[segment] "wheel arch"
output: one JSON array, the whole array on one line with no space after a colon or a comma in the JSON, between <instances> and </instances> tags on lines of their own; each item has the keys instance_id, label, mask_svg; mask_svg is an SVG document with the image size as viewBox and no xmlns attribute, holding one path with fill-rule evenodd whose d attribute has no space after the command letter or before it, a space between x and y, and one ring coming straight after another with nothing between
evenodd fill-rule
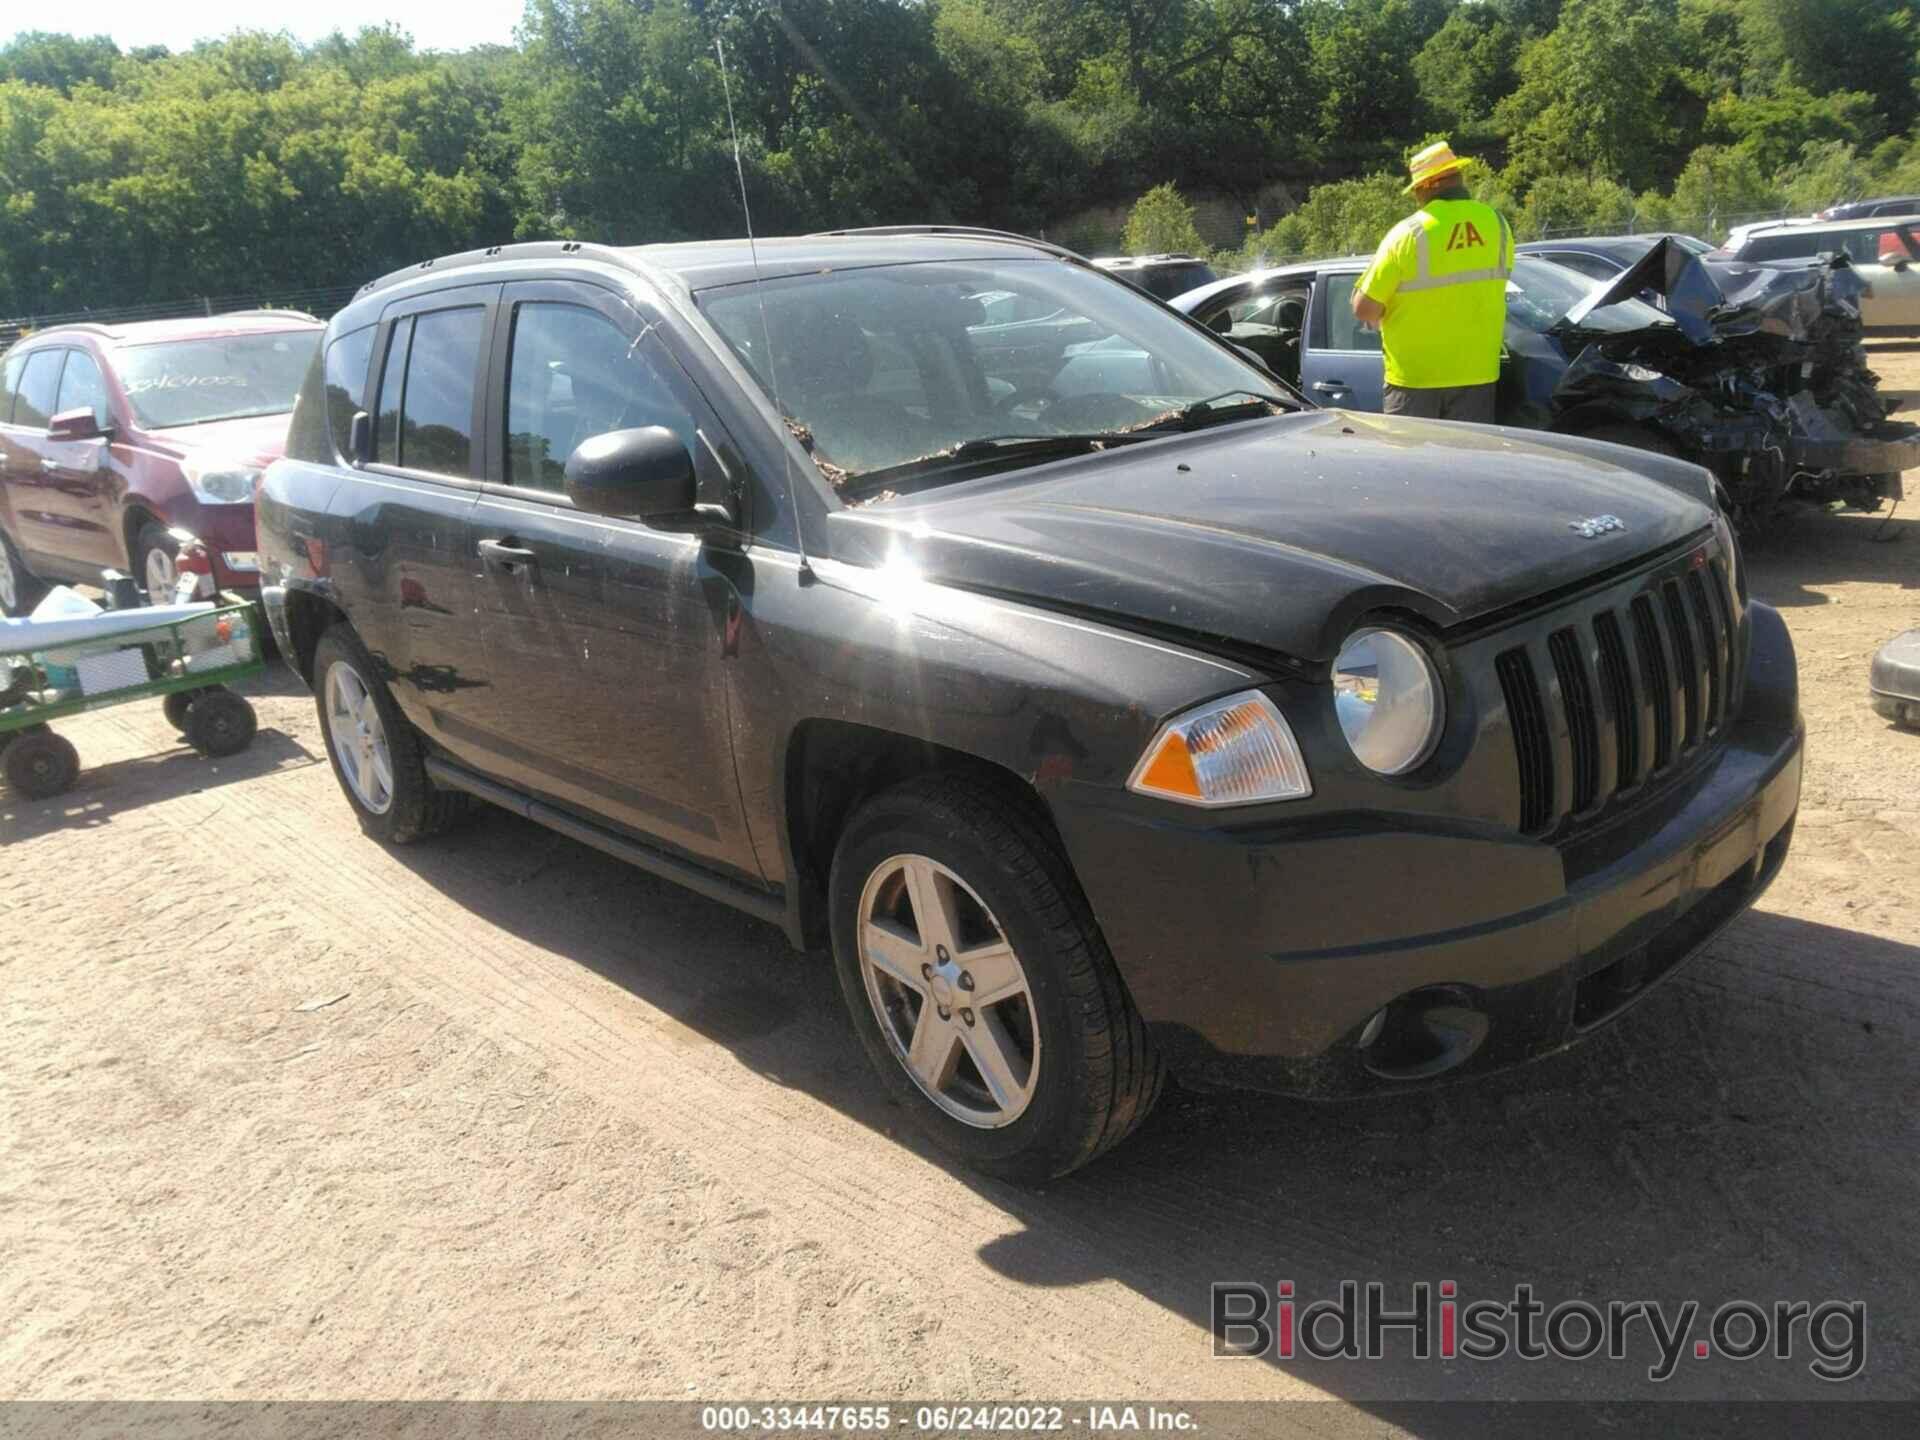
<instances>
[{"instance_id":1,"label":"wheel arch","mask_svg":"<svg viewBox=\"0 0 1920 1440\"><path fill-rule=\"evenodd\" d=\"M285 657L311 689L314 684L313 668L315 653L321 637L332 625L343 622L351 624L344 611L327 597L305 589L289 588L283 598L288 647Z\"/></svg>"},{"instance_id":2,"label":"wheel arch","mask_svg":"<svg viewBox=\"0 0 1920 1440\"><path fill-rule=\"evenodd\" d=\"M871 797L905 781L931 774L966 773L992 785L1028 815L1064 856L1065 849L1048 804L1033 782L991 759L895 731L837 719L818 718L801 721L790 734L785 754L783 798L790 938L804 948L824 948L829 942L827 882L836 846L849 818Z\"/></svg>"}]
</instances>

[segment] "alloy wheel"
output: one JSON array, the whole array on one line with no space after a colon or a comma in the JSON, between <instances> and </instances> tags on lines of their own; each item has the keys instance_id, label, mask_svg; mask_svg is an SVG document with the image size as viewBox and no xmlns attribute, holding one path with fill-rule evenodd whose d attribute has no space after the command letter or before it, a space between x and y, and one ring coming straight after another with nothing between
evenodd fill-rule
<instances>
[{"instance_id":1,"label":"alloy wheel","mask_svg":"<svg viewBox=\"0 0 1920 1440\"><path fill-rule=\"evenodd\" d=\"M336 662L328 671L325 683L325 700L328 729L343 778L358 801L373 815L386 814L394 802L393 762L386 733L374 697L364 679L347 662Z\"/></svg>"},{"instance_id":2,"label":"alloy wheel","mask_svg":"<svg viewBox=\"0 0 1920 1440\"><path fill-rule=\"evenodd\" d=\"M949 1116L978 1129L998 1128L1016 1121L1032 1101L1041 1061L1039 1028L1027 976L1009 940L977 894L952 870L924 856L899 854L873 868L860 901L858 951L867 996L890 1049L922 1092Z\"/></svg>"},{"instance_id":3,"label":"alloy wheel","mask_svg":"<svg viewBox=\"0 0 1920 1440\"><path fill-rule=\"evenodd\" d=\"M156 547L148 551L144 566L144 578L148 602L152 605L167 605L173 603L178 574L175 557L162 548Z\"/></svg>"}]
</instances>

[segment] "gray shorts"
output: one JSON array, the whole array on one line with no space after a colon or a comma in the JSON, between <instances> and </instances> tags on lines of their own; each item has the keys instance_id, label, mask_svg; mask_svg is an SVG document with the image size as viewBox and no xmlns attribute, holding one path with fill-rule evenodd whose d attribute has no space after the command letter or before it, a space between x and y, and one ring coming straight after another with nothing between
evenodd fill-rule
<instances>
[{"instance_id":1,"label":"gray shorts","mask_svg":"<svg viewBox=\"0 0 1920 1440\"><path fill-rule=\"evenodd\" d=\"M1470 386L1419 388L1405 388L1389 384L1385 387L1384 410L1386 414L1474 423L1495 423L1495 382Z\"/></svg>"}]
</instances>

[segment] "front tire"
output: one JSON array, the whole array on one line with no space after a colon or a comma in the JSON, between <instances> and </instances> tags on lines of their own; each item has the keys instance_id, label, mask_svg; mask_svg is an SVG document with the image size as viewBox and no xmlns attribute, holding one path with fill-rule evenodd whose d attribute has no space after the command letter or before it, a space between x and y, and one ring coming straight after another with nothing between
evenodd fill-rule
<instances>
[{"instance_id":1,"label":"front tire","mask_svg":"<svg viewBox=\"0 0 1920 1440\"><path fill-rule=\"evenodd\" d=\"M0 614L10 617L27 616L44 595L47 587L28 571L17 550L4 532L0 530Z\"/></svg>"},{"instance_id":2,"label":"front tire","mask_svg":"<svg viewBox=\"0 0 1920 1440\"><path fill-rule=\"evenodd\" d=\"M177 557L179 544L165 526L155 522L147 522L138 532L133 549L133 566L149 605L168 605L173 603L178 577Z\"/></svg>"},{"instance_id":3,"label":"front tire","mask_svg":"<svg viewBox=\"0 0 1920 1440\"><path fill-rule=\"evenodd\" d=\"M856 1028L886 1088L936 1144L977 1170L1030 1184L1068 1173L1120 1142L1144 1120L1158 1098L1165 1075L1070 867L1023 797L1011 788L966 776L942 775L909 781L870 800L847 824L832 865L830 899L834 952L841 988Z\"/></svg>"},{"instance_id":4,"label":"front tire","mask_svg":"<svg viewBox=\"0 0 1920 1440\"><path fill-rule=\"evenodd\" d=\"M421 738L399 710L373 659L350 626L340 621L327 630L316 647L313 668L315 696L323 738L337 780L365 833L388 844L404 844L441 832L468 813L471 804L465 793L438 789L426 774Z\"/></svg>"}]
</instances>

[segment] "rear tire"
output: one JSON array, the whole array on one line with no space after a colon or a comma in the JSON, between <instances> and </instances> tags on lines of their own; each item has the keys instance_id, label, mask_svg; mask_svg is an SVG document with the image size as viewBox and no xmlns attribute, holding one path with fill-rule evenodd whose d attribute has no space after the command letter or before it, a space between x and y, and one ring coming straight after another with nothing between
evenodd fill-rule
<instances>
[{"instance_id":1,"label":"rear tire","mask_svg":"<svg viewBox=\"0 0 1920 1440\"><path fill-rule=\"evenodd\" d=\"M3 763L6 779L14 790L30 799L43 800L59 795L71 787L79 773L79 758L71 742L49 730L36 729L18 736L5 750Z\"/></svg>"},{"instance_id":2,"label":"rear tire","mask_svg":"<svg viewBox=\"0 0 1920 1440\"><path fill-rule=\"evenodd\" d=\"M244 698L224 688L215 687L194 694L186 712L184 733L188 743L208 758L221 758L238 753L251 745L257 730L257 716L251 704Z\"/></svg>"},{"instance_id":3,"label":"rear tire","mask_svg":"<svg viewBox=\"0 0 1920 1440\"><path fill-rule=\"evenodd\" d=\"M936 1145L977 1170L1030 1184L1065 1174L1119 1144L1151 1113L1165 1074L1071 868L1022 795L988 781L966 775L937 775L906 782L868 801L847 824L833 860L829 894L836 966L845 1002L882 1083ZM972 956L987 957L976 979L968 964ZM992 989L1014 998L994 1002Z\"/></svg>"},{"instance_id":4,"label":"rear tire","mask_svg":"<svg viewBox=\"0 0 1920 1440\"><path fill-rule=\"evenodd\" d=\"M364 832L385 843L401 845L442 832L472 812L471 796L435 786L425 771L422 739L398 709L378 666L347 622L337 622L324 633L315 649L312 673L321 729L333 771Z\"/></svg>"}]
</instances>

